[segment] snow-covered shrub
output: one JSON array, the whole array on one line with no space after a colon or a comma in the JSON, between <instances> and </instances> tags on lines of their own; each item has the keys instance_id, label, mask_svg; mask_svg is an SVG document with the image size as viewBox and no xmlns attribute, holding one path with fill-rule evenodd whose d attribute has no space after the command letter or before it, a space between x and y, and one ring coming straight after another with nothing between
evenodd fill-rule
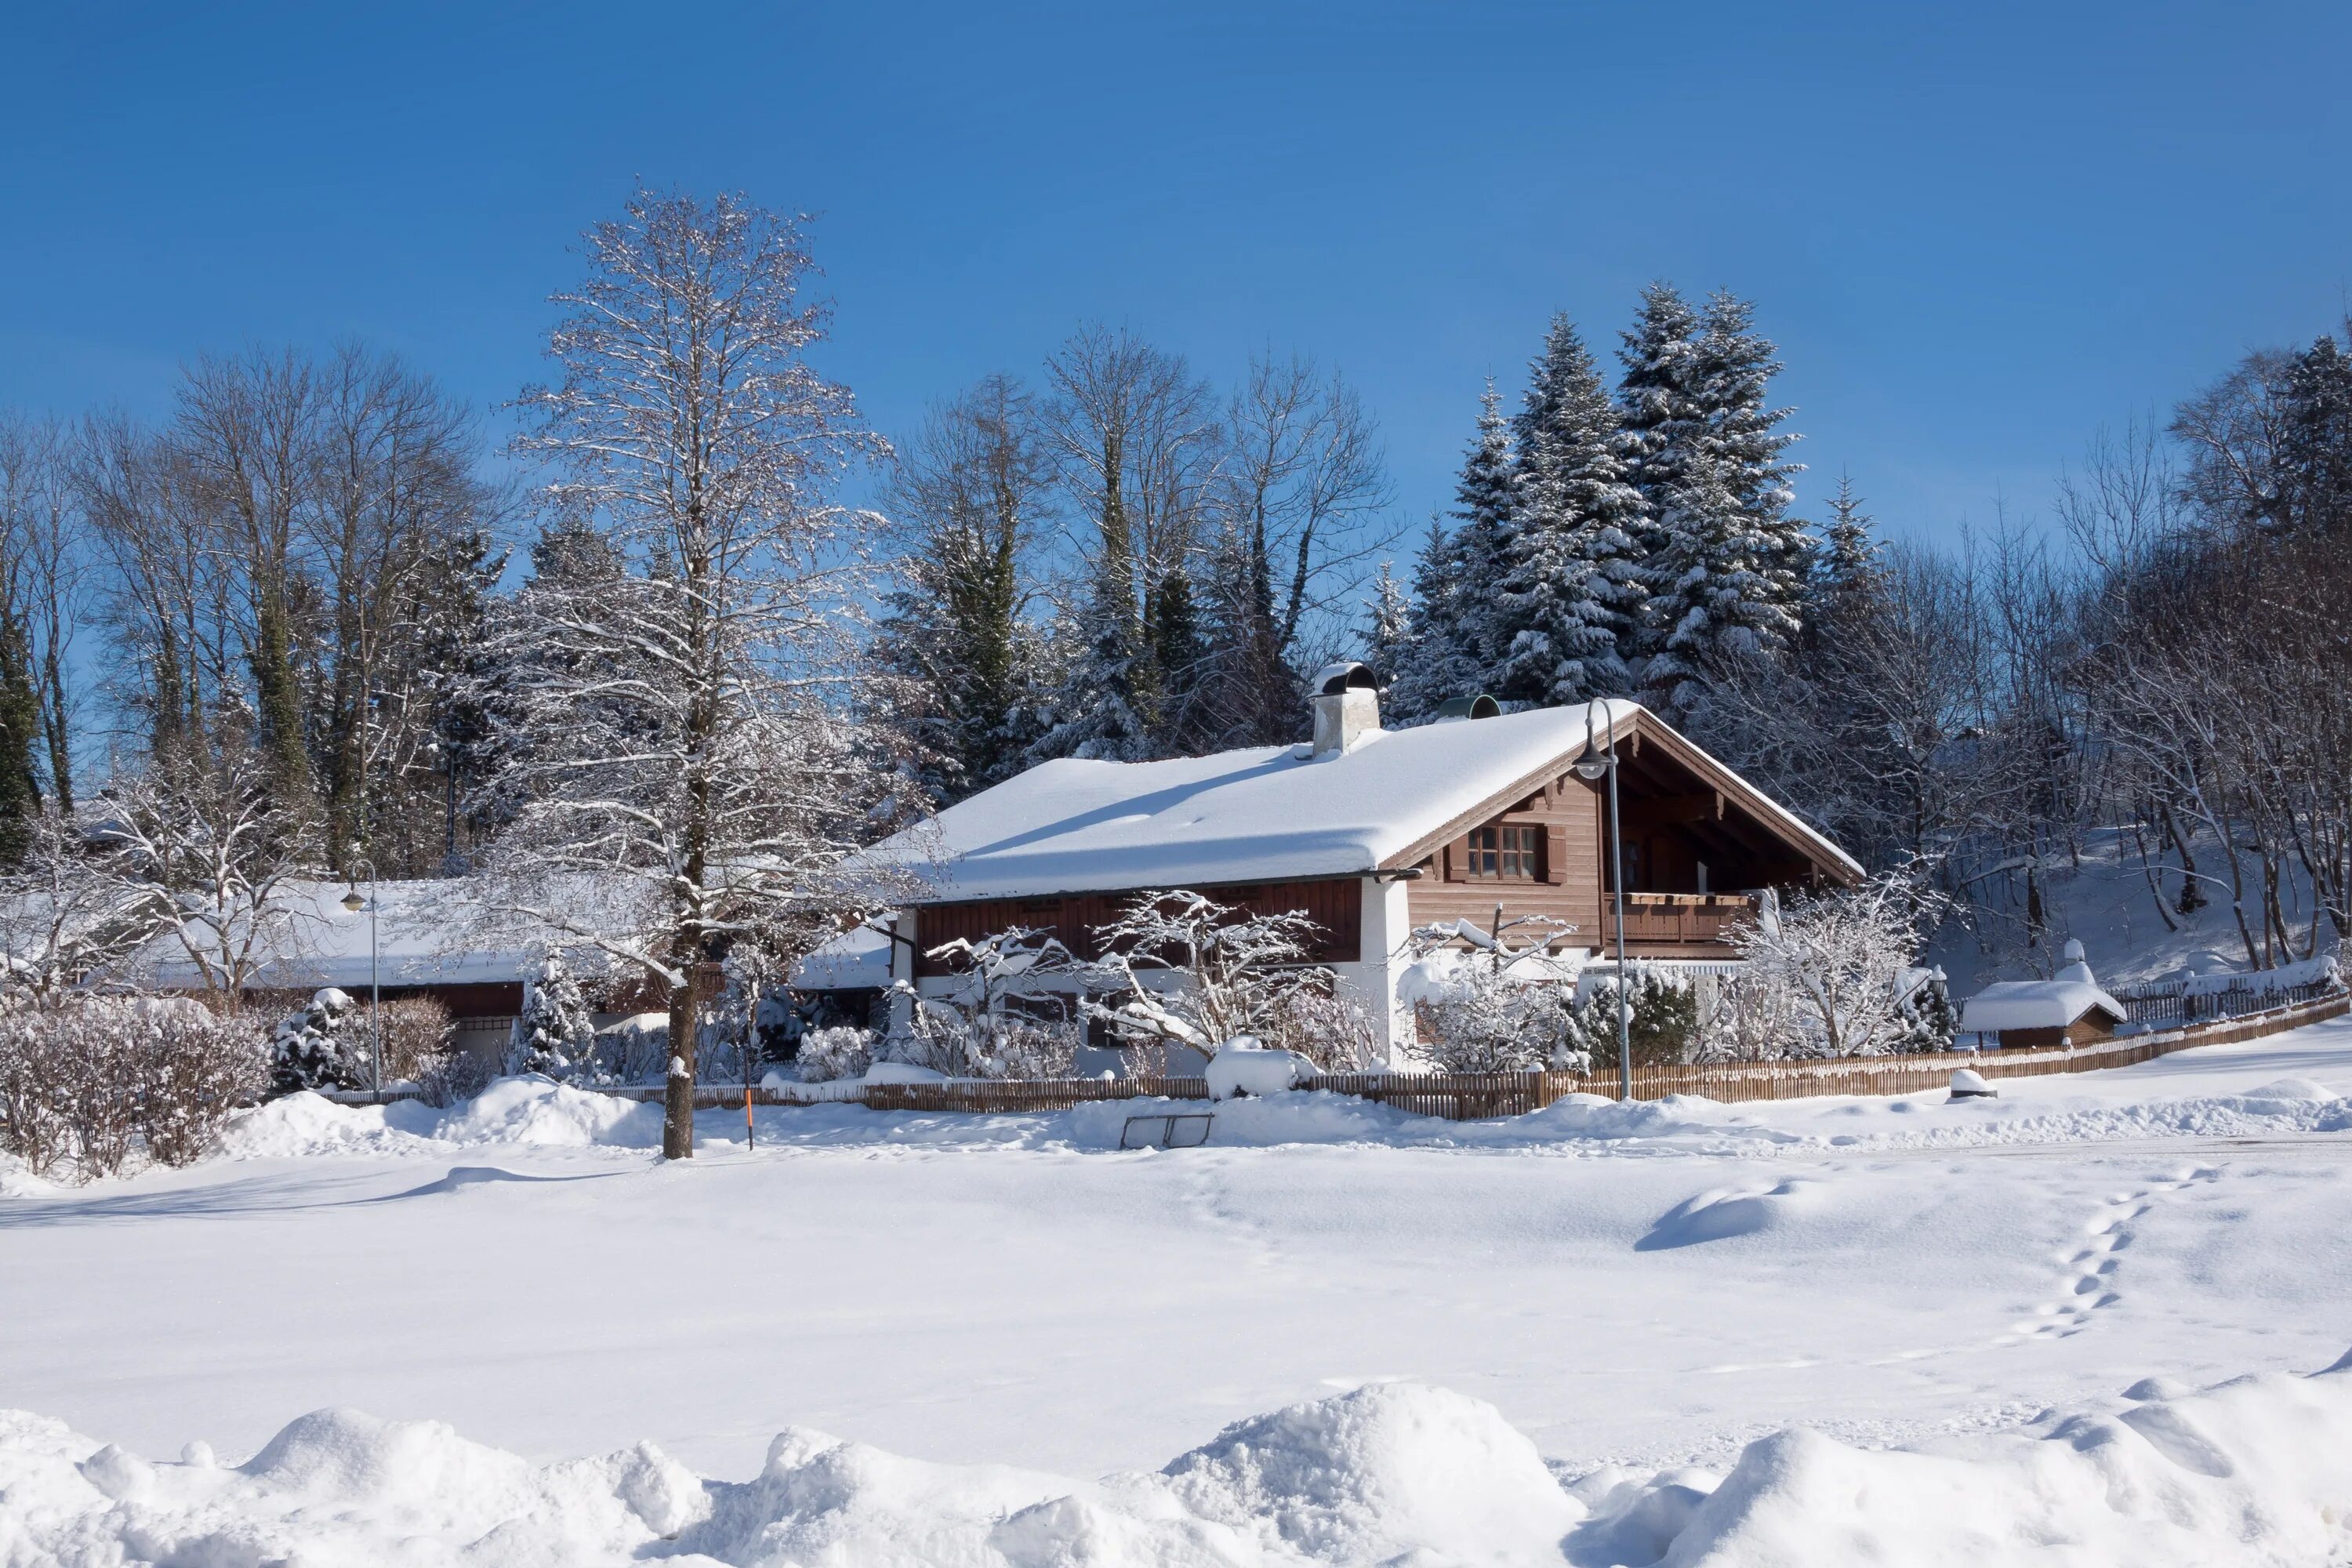
<instances>
[{"instance_id":1,"label":"snow-covered shrub","mask_svg":"<svg viewBox=\"0 0 2352 1568\"><path fill-rule=\"evenodd\" d=\"M1268 1047L1293 1052L1307 1058L1324 1072L1357 1072L1375 1068L1382 1064L1381 1041L1372 1016L1360 1004L1331 990L1328 977L1324 988L1303 986L1291 991L1279 1006L1263 1040Z\"/></svg>"},{"instance_id":2,"label":"snow-covered shrub","mask_svg":"<svg viewBox=\"0 0 2352 1568\"><path fill-rule=\"evenodd\" d=\"M1569 929L1542 917L1526 917L1482 930L1464 921L1416 930L1401 995L1412 1006L1423 1053L1441 1070L1455 1072L1520 1071L1549 1068L1573 1071L1588 1064L1574 1023L1576 979L1584 961L1580 951L1555 952L1550 948Z\"/></svg>"},{"instance_id":3,"label":"snow-covered shrub","mask_svg":"<svg viewBox=\"0 0 2352 1568\"><path fill-rule=\"evenodd\" d=\"M425 1073L451 1049L451 1018L444 1005L428 995L395 998L383 1004L381 1011L381 1046L384 1083L421 1082ZM368 1013L364 1007L355 1012L350 1028L361 1053L367 1050Z\"/></svg>"},{"instance_id":4,"label":"snow-covered shrub","mask_svg":"<svg viewBox=\"0 0 2352 1568\"><path fill-rule=\"evenodd\" d=\"M165 1165L185 1165L204 1154L235 1110L259 1100L268 1089L270 1076L260 1021L247 1014L215 1015L190 1006L150 1014L144 1034L146 1055L141 1126L149 1156Z\"/></svg>"},{"instance_id":5,"label":"snow-covered shrub","mask_svg":"<svg viewBox=\"0 0 2352 1568\"><path fill-rule=\"evenodd\" d=\"M1633 1064L1638 1067L1678 1063L1690 1059L1699 1024L1697 999L1691 987L1680 978L1653 969L1634 968L1627 986L1627 1041ZM1589 1071L1619 1069L1618 1015L1620 981L1612 975L1588 981L1571 1009L1569 1024L1571 1040L1589 1058Z\"/></svg>"},{"instance_id":6,"label":"snow-covered shrub","mask_svg":"<svg viewBox=\"0 0 2352 1568\"><path fill-rule=\"evenodd\" d=\"M475 1099L499 1076L500 1063L494 1056L450 1048L429 1059L415 1078L424 1102L431 1106L444 1109Z\"/></svg>"},{"instance_id":7,"label":"snow-covered shrub","mask_svg":"<svg viewBox=\"0 0 2352 1568\"><path fill-rule=\"evenodd\" d=\"M801 1079L812 1082L862 1077L874 1060L875 1036L866 1030L845 1025L809 1030L802 1036L796 1058Z\"/></svg>"},{"instance_id":8,"label":"snow-covered shrub","mask_svg":"<svg viewBox=\"0 0 2352 1568\"><path fill-rule=\"evenodd\" d=\"M1063 943L1047 933L1026 928L1013 928L973 942L960 939L929 950L929 957L954 965L951 986L941 995L911 994L907 1026L886 1043L889 1058L957 1078L1023 1079L1067 1077L1074 1068L1082 1028L1068 1016L1077 999L1048 984L1049 977L1084 976L1090 966L1078 964Z\"/></svg>"},{"instance_id":9,"label":"snow-covered shrub","mask_svg":"<svg viewBox=\"0 0 2352 1568\"><path fill-rule=\"evenodd\" d=\"M1855 887L1791 900L1785 904L1768 891L1753 919L1740 923L1730 935L1744 966L1721 987L1719 1004L1706 1030L1705 1055L1742 1058L1874 1055L1929 1047L1932 1025L1919 1013L1918 977L1911 963L1924 929L1942 911L1944 901L1905 874L1884 873Z\"/></svg>"},{"instance_id":10,"label":"snow-covered shrub","mask_svg":"<svg viewBox=\"0 0 2352 1568\"><path fill-rule=\"evenodd\" d=\"M71 1132L59 1080L63 1067L47 1054L52 1014L25 1009L0 1016L0 1150L21 1160L36 1175L46 1173L71 1151Z\"/></svg>"},{"instance_id":11,"label":"snow-covered shrub","mask_svg":"<svg viewBox=\"0 0 2352 1568\"><path fill-rule=\"evenodd\" d=\"M515 1024L508 1067L511 1072L537 1072L562 1081L593 1072L595 1036L593 1011L579 983L559 952L549 952L526 985L522 1010Z\"/></svg>"},{"instance_id":12,"label":"snow-covered shrub","mask_svg":"<svg viewBox=\"0 0 2352 1568\"><path fill-rule=\"evenodd\" d=\"M261 1098L269 1078L258 1026L247 1018L214 1016L194 1004L171 1005L146 998L89 998L58 1008L19 1011L0 1020L0 1146L40 1174L68 1162L82 1179L118 1173L140 1142L158 1163L182 1165L199 1156L234 1110Z\"/></svg>"},{"instance_id":13,"label":"snow-covered shrub","mask_svg":"<svg viewBox=\"0 0 2352 1568\"><path fill-rule=\"evenodd\" d=\"M666 1012L646 1012L623 1018L597 1032L593 1051L593 1073L580 1075L600 1082L639 1084L662 1078L672 1057L669 1045L669 1017Z\"/></svg>"},{"instance_id":14,"label":"snow-covered shrub","mask_svg":"<svg viewBox=\"0 0 2352 1568\"><path fill-rule=\"evenodd\" d=\"M370 1087L371 1068L364 1021L355 1031L348 1026L357 1016L351 996L332 987L319 990L304 1008L283 1018L273 1031L271 1046L275 1090L282 1094L325 1088L354 1089Z\"/></svg>"},{"instance_id":15,"label":"snow-covered shrub","mask_svg":"<svg viewBox=\"0 0 2352 1568\"><path fill-rule=\"evenodd\" d=\"M1103 1019L1120 1040L1135 1045L1181 1045L1210 1055L1223 1042L1244 1036L1263 1038L1277 1033L1295 995L1328 988L1328 973L1307 963L1318 926L1302 910L1251 915L1188 889L1148 891L1138 896L1119 920L1094 930L1106 956L1085 969L1090 996L1082 1008L1087 1016ZM1143 974L1181 974L1181 983L1164 989L1145 984Z\"/></svg>"}]
</instances>

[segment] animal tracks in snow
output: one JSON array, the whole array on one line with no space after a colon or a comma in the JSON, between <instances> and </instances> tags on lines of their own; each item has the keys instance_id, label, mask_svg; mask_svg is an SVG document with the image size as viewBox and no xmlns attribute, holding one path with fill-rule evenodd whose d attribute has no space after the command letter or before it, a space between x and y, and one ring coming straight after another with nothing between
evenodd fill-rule
<instances>
[{"instance_id":1,"label":"animal tracks in snow","mask_svg":"<svg viewBox=\"0 0 2352 1568\"><path fill-rule=\"evenodd\" d=\"M2100 1313L2120 1303L2124 1298L2118 1285L2124 1259L2137 1239L2137 1226L2166 1196L2220 1178L2217 1168L2197 1167L2174 1178L2112 1197L2087 1225L2084 1244L2059 1260L2065 1272L2058 1297L2037 1307L2032 1316L2013 1325L2011 1334L2032 1339L2066 1338L2092 1326Z\"/></svg>"}]
</instances>

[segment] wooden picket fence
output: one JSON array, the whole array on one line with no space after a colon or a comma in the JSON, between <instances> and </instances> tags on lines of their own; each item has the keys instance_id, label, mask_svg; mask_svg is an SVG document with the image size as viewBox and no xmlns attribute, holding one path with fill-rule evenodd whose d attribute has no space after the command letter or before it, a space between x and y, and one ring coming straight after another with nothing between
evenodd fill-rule
<instances>
[{"instance_id":1,"label":"wooden picket fence","mask_svg":"<svg viewBox=\"0 0 2352 1568\"><path fill-rule=\"evenodd\" d=\"M1842 1058L1642 1065L1633 1071L1633 1096L1644 1100L1688 1093L1725 1103L1843 1095L1894 1096L1943 1089L1955 1069L1968 1067L1990 1080L2077 1072L2132 1065L2189 1047L2261 1037L2347 1013L2352 997L2337 992L2200 1026L2129 1037L2083 1047ZM794 1084L774 1089L706 1083L696 1088L696 1104L704 1109L741 1106L747 1092L756 1105L782 1107L851 1102L876 1110L955 1114L1012 1114L1057 1110L1086 1103L1150 1099L1204 1100L1209 1092L1203 1077L1138 1076L1132 1078ZM1354 1096L1419 1115L1461 1121L1507 1117L1536 1111L1576 1093L1618 1099L1622 1089L1616 1072L1531 1071L1464 1074L1368 1072L1321 1075L1298 1086L1305 1089ZM599 1092L644 1101L662 1099L661 1084L603 1088Z\"/></svg>"}]
</instances>

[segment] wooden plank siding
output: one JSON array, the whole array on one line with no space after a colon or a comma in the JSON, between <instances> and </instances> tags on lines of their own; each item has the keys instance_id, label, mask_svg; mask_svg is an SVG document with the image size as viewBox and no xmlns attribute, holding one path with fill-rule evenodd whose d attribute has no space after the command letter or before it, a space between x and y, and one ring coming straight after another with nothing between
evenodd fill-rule
<instances>
[{"instance_id":1,"label":"wooden plank siding","mask_svg":"<svg viewBox=\"0 0 2352 1568\"><path fill-rule=\"evenodd\" d=\"M1560 775L1498 814L1471 826L1422 863L1423 877L1408 885L1411 920L1417 926L1465 919L1481 927L1492 925L1499 903L1505 921L1531 916L1564 921L1576 929L1562 945L1614 949L1614 921L1605 837L1605 783L1589 783L1564 768ZM1628 953L1644 957L1729 958L1727 929L1754 910L1754 899L1727 889L1762 886L1774 868L1721 837L1703 842L1693 831L1709 811L1723 812L1721 798L1654 793L1665 782L1631 775L1620 777L1625 819ZM1468 843L1480 828L1532 824L1544 828L1544 862L1535 878L1507 879L1472 875ZM1696 892L1701 860L1708 866L1709 895Z\"/></svg>"},{"instance_id":2,"label":"wooden plank siding","mask_svg":"<svg viewBox=\"0 0 2352 1568\"><path fill-rule=\"evenodd\" d=\"M1090 961L1103 955L1094 929L1114 923L1138 895L1132 891L1054 895L1027 899L974 900L921 905L918 913L918 978L954 973L952 966L929 957L929 950L960 938L971 941L1021 926L1056 936L1078 958ZM1194 889L1213 900L1253 914L1302 911L1316 924L1319 935L1310 950L1310 961L1318 963L1359 963L1362 923L1362 879L1352 878L1214 886Z\"/></svg>"},{"instance_id":3,"label":"wooden plank siding","mask_svg":"<svg viewBox=\"0 0 2352 1568\"><path fill-rule=\"evenodd\" d=\"M1496 904L1502 904L1506 920L1538 915L1565 921L1576 928L1568 946L1597 943L1601 927L1601 805L1596 787L1570 773L1451 840L1422 864L1423 877L1407 884L1411 922L1417 927L1465 919L1483 928L1492 923ZM1534 879L1508 879L1471 876L1468 867L1468 837L1477 827L1533 825L1544 828L1542 864Z\"/></svg>"}]
</instances>

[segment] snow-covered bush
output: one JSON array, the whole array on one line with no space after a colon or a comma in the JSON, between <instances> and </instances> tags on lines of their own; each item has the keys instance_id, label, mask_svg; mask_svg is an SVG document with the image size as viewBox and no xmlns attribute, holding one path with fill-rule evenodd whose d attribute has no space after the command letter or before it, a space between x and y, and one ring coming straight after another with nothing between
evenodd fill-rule
<instances>
[{"instance_id":1,"label":"snow-covered bush","mask_svg":"<svg viewBox=\"0 0 2352 1568\"><path fill-rule=\"evenodd\" d=\"M517 1018L509 1054L509 1069L513 1072L537 1072L562 1081L593 1073L595 1034L593 1011L579 983L558 952L547 953L526 985L522 1011Z\"/></svg>"},{"instance_id":2,"label":"snow-covered bush","mask_svg":"<svg viewBox=\"0 0 2352 1568\"><path fill-rule=\"evenodd\" d=\"M1045 932L1014 927L975 942L960 939L929 950L929 957L956 966L950 989L940 996L912 995L907 1026L887 1042L888 1058L956 1078L1026 1079L1067 1077L1073 1069L1083 1027L1068 1016L1077 1004L1072 993L1046 984L1049 977L1085 976L1089 967L1077 963L1062 942Z\"/></svg>"},{"instance_id":3,"label":"snow-covered bush","mask_svg":"<svg viewBox=\"0 0 2352 1568\"><path fill-rule=\"evenodd\" d=\"M304 1008L283 1018L273 1031L271 1046L275 1090L282 1094L325 1088L353 1089L369 1088L372 1067L363 1019L356 1031L346 1026L357 1017L352 997L331 986L318 991Z\"/></svg>"},{"instance_id":4,"label":"snow-covered bush","mask_svg":"<svg viewBox=\"0 0 2352 1568\"><path fill-rule=\"evenodd\" d=\"M500 1062L495 1056L450 1048L429 1059L415 1076L423 1101L431 1106L444 1109L475 1099L499 1076Z\"/></svg>"},{"instance_id":5,"label":"snow-covered bush","mask_svg":"<svg viewBox=\"0 0 2352 1568\"><path fill-rule=\"evenodd\" d=\"M445 1005L430 996L409 996L385 1001L381 1007L381 1046L384 1083L420 1082L451 1049L451 1018ZM354 1012L350 1026L357 1050L363 1055L367 1049L368 1015L364 1008Z\"/></svg>"},{"instance_id":6,"label":"snow-covered bush","mask_svg":"<svg viewBox=\"0 0 2352 1568\"><path fill-rule=\"evenodd\" d=\"M1945 907L1942 899L1899 872L1881 874L1857 886L1783 902L1768 891L1754 918L1736 927L1730 937L1744 962L1741 971L1723 984L1717 1010L1705 1028L1704 1054L1727 1058L1847 1057L1935 1047L1935 1021L1925 1015L1920 976L1911 964L1923 930Z\"/></svg>"},{"instance_id":7,"label":"snow-covered bush","mask_svg":"<svg viewBox=\"0 0 2352 1568\"><path fill-rule=\"evenodd\" d=\"M888 1059L933 1070L947 1077L1008 1079L1068 1077L1075 1068L1076 1051L1082 1039L1082 1026L1074 1023L1028 1017L1018 1014L967 1012L926 997L918 1001L908 1028L888 1041Z\"/></svg>"},{"instance_id":8,"label":"snow-covered bush","mask_svg":"<svg viewBox=\"0 0 2352 1568\"><path fill-rule=\"evenodd\" d=\"M1192 890L1173 889L1140 893L1120 919L1094 931L1106 956L1086 968L1090 996L1084 1005L1085 1016L1104 1020L1121 1041L1142 1046L1181 1045L1210 1055L1223 1042L1244 1035L1262 1038L1281 1034L1285 1017L1300 994L1328 992L1329 972L1309 965L1310 942L1319 928L1302 911L1247 915ZM1181 974L1182 982L1165 989L1145 984L1144 974Z\"/></svg>"},{"instance_id":9,"label":"snow-covered bush","mask_svg":"<svg viewBox=\"0 0 2352 1568\"><path fill-rule=\"evenodd\" d=\"M1264 1041L1267 1047L1289 1051L1303 1057L1325 1072L1353 1072L1368 1070L1382 1066L1382 1044L1372 1016L1360 1004L1329 989L1308 985L1291 990L1276 1011Z\"/></svg>"},{"instance_id":10,"label":"snow-covered bush","mask_svg":"<svg viewBox=\"0 0 2352 1568\"><path fill-rule=\"evenodd\" d=\"M0 1018L0 1149L21 1159L37 1174L68 1164L83 1179L117 1173L140 1143L160 1163L183 1164L198 1158L236 1108L258 1100L270 1081L259 1028L247 1018L215 1016L197 1005L143 998L89 998L53 1009L23 1010Z\"/></svg>"},{"instance_id":11,"label":"snow-covered bush","mask_svg":"<svg viewBox=\"0 0 2352 1568\"><path fill-rule=\"evenodd\" d=\"M1451 1072L1520 1071L1549 1068L1575 1071L1587 1064L1574 1024L1576 979L1584 961L1580 951L1554 952L1551 946L1570 929L1543 917L1525 917L1484 930L1461 921L1415 930L1401 994L1412 1007L1422 1051L1434 1067Z\"/></svg>"},{"instance_id":12,"label":"snow-covered bush","mask_svg":"<svg viewBox=\"0 0 2352 1568\"><path fill-rule=\"evenodd\" d=\"M1633 1062L1636 1067L1678 1063L1690 1058L1699 1025L1697 999L1688 983L1658 970L1636 967L1627 985L1627 1040ZM1613 974L1587 981L1570 1011L1569 1028L1574 1046L1587 1055L1589 1071L1613 1071L1619 1068L1618 1012L1620 982Z\"/></svg>"},{"instance_id":13,"label":"snow-covered bush","mask_svg":"<svg viewBox=\"0 0 2352 1568\"><path fill-rule=\"evenodd\" d=\"M812 1029L802 1036L796 1058L801 1080L815 1082L863 1076L874 1060L875 1037L870 1032L852 1026L841 1026Z\"/></svg>"}]
</instances>

